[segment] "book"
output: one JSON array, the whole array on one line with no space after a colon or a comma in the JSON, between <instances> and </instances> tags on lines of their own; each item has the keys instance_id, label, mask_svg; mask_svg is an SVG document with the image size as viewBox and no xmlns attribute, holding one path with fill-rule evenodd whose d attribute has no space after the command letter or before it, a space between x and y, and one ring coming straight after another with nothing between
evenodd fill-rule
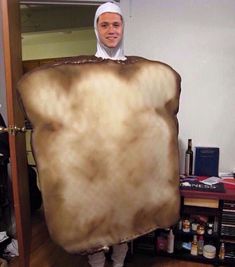
<instances>
[{"instance_id":1,"label":"book","mask_svg":"<svg viewBox=\"0 0 235 267\"><path fill-rule=\"evenodd\" d=\"M219 148L217 147L195 147L195 160L194 175L201 176L213 176L218 177L219 165Z\"/></svg>"},{"instance_id":2,"label":"book","mask_svg":"<svg viewBox=\"0 0 235 267\"><path fill-rule=\"evenodd\" d=\"M209 185L213 185L219 183L221 180L221 178L212 176L212 177L207 178L201 181L203 183Z\"/></svg>"}]
</instances>

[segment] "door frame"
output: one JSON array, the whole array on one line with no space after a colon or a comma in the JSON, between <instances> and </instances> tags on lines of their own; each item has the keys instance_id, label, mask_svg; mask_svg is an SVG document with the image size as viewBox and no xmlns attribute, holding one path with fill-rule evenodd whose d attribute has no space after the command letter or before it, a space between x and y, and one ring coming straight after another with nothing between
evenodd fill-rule
<instances>
[{"instance_id":1,"label":"door frame","mask_svg":"<svg viewBox=\"0 0 235 267\"><path fill-rule=\"evenodd\" d=\"M0 0L0 6L2 25L2 36L3 48L6 94L7 117L8 127L22 127L24 124L24 115L19 103L17 93L17 83L22 75L21 37L20 22L20 5L18 0ZM14 133L9 134L10 158L11 175L14 211L16 226L16 238L18 242L18 250L19 254L18 267L29 267L30 246L31 232L30 212L29 189L27 165L26 146L24 134L20 134Z\"/></svg>"}]
</instances>

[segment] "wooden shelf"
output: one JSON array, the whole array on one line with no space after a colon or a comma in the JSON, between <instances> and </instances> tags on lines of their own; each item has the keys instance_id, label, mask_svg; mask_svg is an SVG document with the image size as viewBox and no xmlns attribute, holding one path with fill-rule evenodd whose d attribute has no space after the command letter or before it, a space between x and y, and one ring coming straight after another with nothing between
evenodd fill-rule
<instances>
[{"instance_id":1,"label":"wooden shelf","mask_svg":"<svg viewBox=\"0 0 235 267\"><path fill-rule=\"evenodd\" d=\"M216 221L217 225L216 232L209 236L205 230L204 236L205 244L213 244L216 248L216 257L213 259L207 259L202 255L194 256L190 254L190 251L182 247L182 242L191 242L196 232L191 230L189 233L186 233L181 230L179 230L177 225L173 226L175 237L175 250L173 254L165 252L157 247L157 237L161 236L160 238L167 238L167 233L166 229L157 229L155 232L156 236L154 241L149 240L149 243L145 247L138 244L139 248L134 252L141 253L145 253L149 255L154 255L155 252L157 256L169 257L189 261L199 262L219 266L221 265L226 266L235 266L235 259L231 257L220 260L218 257L218 253L220 245L222 241L230 242L231 238L227 238L227 236L222 236L220 231L221 229L221 221L223 209L223 205L225 201L235 201L235 189L227 188L225 193L206 192L191 190L181 190L181 214L182 218L184 217L197 216L201 215L207 217Z\"/></svg>"}]
</instances>

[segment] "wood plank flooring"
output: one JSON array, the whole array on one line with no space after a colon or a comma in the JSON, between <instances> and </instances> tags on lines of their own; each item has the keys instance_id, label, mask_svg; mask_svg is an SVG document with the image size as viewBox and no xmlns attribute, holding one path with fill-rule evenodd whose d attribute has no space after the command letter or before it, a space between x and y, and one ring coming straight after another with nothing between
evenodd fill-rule
<instances>
[{"instance_id":1,"label":"wood plank flooring","mask_svg":"<svg viewBox=\"0 0 235 267\"><path fill-rule=\"evenodd\" d=\"M30 263L30 267L89 267L86 256L73 255L69 254L64 251L59 247L52 242L48 234L42 210L38 210L32 218L32 237L31 246ZM127 262L125 266L128 267L209 267L213 265L183 261L166 258L155 257L149 256L144 255L134 254ZM9 267L19 267L17 261L17 256L9 263ZM105 267L110 267L113 265L109 262L107 262Z\"/></svg>"}]
</instances>

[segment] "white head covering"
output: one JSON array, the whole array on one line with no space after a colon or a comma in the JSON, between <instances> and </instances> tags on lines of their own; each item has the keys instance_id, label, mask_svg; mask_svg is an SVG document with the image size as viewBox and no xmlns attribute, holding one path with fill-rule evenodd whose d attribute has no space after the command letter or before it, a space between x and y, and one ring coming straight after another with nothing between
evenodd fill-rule
<instances>
[{"instance_id":1,"label":"white head covering","mask_svg":"<svg viewBox=\"0 0 235 267\"><path fill-rule=\"evenodd\" d=\"M97 27L97 20L100 15L107 12L116 13L122 16L122 20L123 18L122 13L120 8L116 3L108 2L99 6L96 12L94 20L94 28L97 40L97 50L95 55L96 57L100 57L106 59L120 60L124 60L127 58L124 56L123 41L123 37L117 47L113 48L109 48L107 47L100 41L98 32Z\"/></svg>"}]
</instances>

